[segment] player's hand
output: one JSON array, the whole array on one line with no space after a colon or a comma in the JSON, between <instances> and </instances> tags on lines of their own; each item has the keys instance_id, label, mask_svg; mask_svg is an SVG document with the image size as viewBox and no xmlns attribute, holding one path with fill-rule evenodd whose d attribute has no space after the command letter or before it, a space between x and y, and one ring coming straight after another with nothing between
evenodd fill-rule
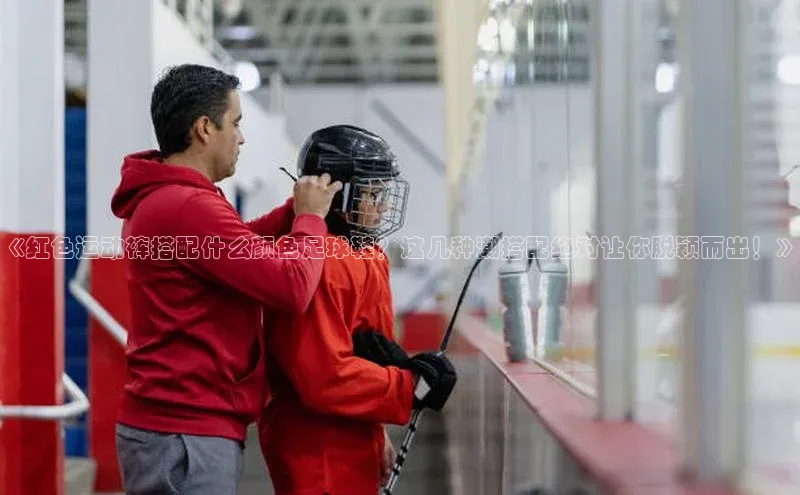
<instances>
[{"instance_id":1,"label":"player's hand","mask_svg":"<svg viewBox=\"0 0 800 495\"><path fill-rule=\"evenodd\" d=\"M410 369L419 377L414 392L414 406L420 408L424 407L439 411L443 408L456 384L457 376L455 369L447 357L440 353L425 352L413 356L410 360Z\"/></svg>"},{"instance_id":2,"label":"player's hand","mask_svg":"<svg viewBox=\"0 0 800 495\"><path fill-rule=\"evenodd\" d=\"M384 427L385 440L384 447L383 458L382 462L381 485L385 485L390 477L396 453L390 438L388 434L388 430Z\"/></svg>"},{"instance_id":3,"label":"player's hand","mask_svg":"<svg viewBox=\"0 0 800 495\"><path fill-rule=\"evenodd\" d=\"M303 176L298 179L294 186L294 209L295 215L309 213L317 215L324 219L330 208L332 200L335 194L342 189L343 185L338 181L331 183L331 175L324 173L320 176Z\"/></svg>"},{"instance_id":4,"label":"player's hand","mask_svg":"<svg viewBox=\"0 0 800 495\"><path fill-rule=\"evenodd\" d=\"M372 329L359 330L354 333L352 338L354 351L355 356L368 360L383 367L390 366L395 366L399 368L408 369L409 365L409 357L402 347L386 337L383 333Z\"/></svg>"}]
</instances>

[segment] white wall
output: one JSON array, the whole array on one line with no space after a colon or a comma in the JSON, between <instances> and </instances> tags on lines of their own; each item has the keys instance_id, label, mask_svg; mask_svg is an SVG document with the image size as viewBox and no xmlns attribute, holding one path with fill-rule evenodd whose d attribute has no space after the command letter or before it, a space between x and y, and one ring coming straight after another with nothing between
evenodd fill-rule
<instances>
[{"instance_id":1,"label":"white wall","mask_svg":"<svg viewBox=\"0 0 800 495\"><path fill-rule=\"evenodd\" d=\"M110 199L119 180L119 172L123 157L127 154L153 146L149 110L149 94L151 86L152 54L149 43L143 42L142 33L147 33L152 22L153 11L150 7L151 2L108 2L104 0L88 0L87 7L88 54L87 107L87 223L88 236L120 236L120 223L110 211Z\"/></svg>"},{"instance_id":2,"label":"white wall","mask_svg":"<svg viewBox=\"0 0 800 495\"><path fill-rule=\"evenodd\" d=\"M258 180L265 181L273 179L273 170L269 162L275 158L275 149L284 154L287 146L280 126L283 122L281 118L268 115L261 103L247 93L240 93L240 97L243 115L241 126L246 141L241 150L235 176L219 183L230 200L234 199L234 186L238 185L250 190L255 187ZM172 66L183 63L195 63L220 68L219 64L204 47L200 45L175 12L158 0L153 0L153 64L151 85L155 83L165 70ZM274 191L275 197L270 199L274 202L280 201L276 194L283 194L284 188ZM269 186L260 192L273 192ZM155 143L154 134L151 139Z\"/></svg>"},{"instance_id":3,"label":"white wall","mask_svg":"<svg viewBox=\"0 0 800 495\"><path fill-rule=\"evenodd\" d=\"M63 84L64 72L63 51L58 48L63 41L63 14L57 1L49 0L5 2L0 9L0 121L0 200L0 231L62 233L64 229L64 99Z\"/></svg>"},{"instance_id":4,"label":"white wall","mask_svg":"<svg viewBox=\"0 0 800 495\"><path fill-rule=\"evenodd\" d=\"M246 142L240 153L240 160L245 159L249 165L247 169L237 171L236 177L246 196L243 205L242 217L246 220L256 218L280 204L293 194L293 181L278 168L282 166L293 172L298 150L296 143L290 138L286 130L286 119L284 115L266 113L259 116L257 127L250 120L244 129ZM248 120L250 113L242 120Z\"/></svg>"},{"instance_id":5,"label":"white wall","mask_svg":"<svg viewBox=\"0 0 800 495\"><path fill-rule=\"evenodd\" d=\"M176 14L160 0L116 3L99 0L89 0L88 167L89 234L95 236L120 236L121 221L113 216L110 210L110 198L119 180L119 171L124 156L130 153L157 147L149 112L152 87L168 66L184 63L197 63L220 68L218 64L208 51L201 46ZM243 112L242 128L247 142L242 148L235 176L220 183L230 201L234 201L234 185L239 184L252 190L257 180L269 184L276 181L271 162L285 159L286 155L293 153L292 143L287 141L280 116L270 116L250 94L240 94ZM260 190L260 205L268 208L283 200L289 192L281 181L276 187L267 187ZM143 34L150 32L149 42Z\"/></svg>"}]
</instances>

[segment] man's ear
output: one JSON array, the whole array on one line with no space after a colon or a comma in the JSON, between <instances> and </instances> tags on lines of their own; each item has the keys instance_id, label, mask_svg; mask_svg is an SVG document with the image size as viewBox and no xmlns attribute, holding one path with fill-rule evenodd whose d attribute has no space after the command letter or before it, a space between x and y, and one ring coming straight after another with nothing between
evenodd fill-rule
<instances>
[{"instance_id":1,"label":"man's ear","mask_svg":"<svg viewBox=\"0 0 800 495\"><path fill-rule=\"evenodd\" d=\"M210 141L211 132L213 127L213 122L206 116L200 116L195 122L193 126L193 133L195 136L201 143L206 144Z\"/></svg>"}]
</instances>

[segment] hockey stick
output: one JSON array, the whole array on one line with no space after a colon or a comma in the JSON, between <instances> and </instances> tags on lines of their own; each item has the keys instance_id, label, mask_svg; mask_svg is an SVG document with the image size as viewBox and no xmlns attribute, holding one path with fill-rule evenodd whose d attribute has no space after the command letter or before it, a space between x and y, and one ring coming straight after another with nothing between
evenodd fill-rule
<instances>
[{"instance_id":1,"label":"hockey stick","mask_svg":"<svg viewBox=\"0 0 800 495\"><path fill-rule=\"evenodd\" d=\"M391 474L385 486L382 491L382 495L391 495L394 488L397 482L410 447L422 416L423 408L415 408L412 415L410 423L406 430L400 449L395 459ZM451 336L456 318L466 293L473 274L480 263L496 246L504 234L500 231L488 241L477 258L470 271L462 289L455 308L452 314L446 331L437 354L441 355L445 352ZM425 382L419 381L418 387Z\"/></svg>"}]
</instances>

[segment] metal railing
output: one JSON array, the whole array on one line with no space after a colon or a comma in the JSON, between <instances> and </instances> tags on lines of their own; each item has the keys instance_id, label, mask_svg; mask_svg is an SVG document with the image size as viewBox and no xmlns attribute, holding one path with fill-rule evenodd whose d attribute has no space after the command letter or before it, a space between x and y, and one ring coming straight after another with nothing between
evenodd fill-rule
<instances>
[{"instance_id":1,"label":"metal railing","mask_svg":"<svg viewBox=\"0 0 800 495\"><path fill-rule=\"evenodd\" d=\"M62 376L62 381L68 398L71 402L60 405L0 405L0 418L16 418L40 420L62 420L76 417L88 412L90 405L88 398L80 388L65 372ZM104 328L119 342L124 346L127 339L127 332L99 303L86 289L89 273L89 262L88 258L82 258L80 262L74 278L69 282L69 289L71 293Z\"/></svg>"},{"instance_id":2,"label":"metal railing","mask_svg":"<svg viewBox=\"0 0 800 495\"><path fill-rule=\"evenodd\" d=\"M123 326L94 298L87 288L90 272L89 258L82 257L80 261L74 277L69 283L69 291L75 298L87 311L92 317L96 319L105 330L121 345L125 348L127 341L127 332Z\"/></svg>"},{"instance_id":3,"label":"metal railing","mask_svg":"<svg viewBox=\"0 0 800 495\"><path fill-rule=\"evenodd\" d=\"M62 382L70 402L62 405L0 405L0 418L18 418L40 420L61 420L79 416L89 411L90 403L88 398L79 387L65 372L62 376ZM80 262L74 278L69 283L70 292L84 307L121 345L125 346L127 339L127 332L117 320L91 295L86 286L89 278L89 259L84 257Z\"/></svg>"},{"instance_id":4,"label":"metal railing","mask_svg":"<svg viewBox=\"0 0 800 495\"><path fill-rule=\"evenodd\" d=\"M565 371L557 367L538 357L534 356L531 361L542 368L561 381L570 388L588 399L597 400L598 397L597 392L594 388L580 381Z\"/></svg>"},{"instance_id":5,"label":"metal railing","mask_svg":"<svg viewBox=\"0 0 800 495\"><path fill-rule=\"evenodd\" d=\"M76 417L81 415L88 411L90 404L88 398L74 381L65 373L62 376L62 381L67 395L71 401L62 405L49 405L45 406L37 405L0 405L0 419L5 418L18 418L40 420L61 420Z\"/></svg>"}]
</instances>

